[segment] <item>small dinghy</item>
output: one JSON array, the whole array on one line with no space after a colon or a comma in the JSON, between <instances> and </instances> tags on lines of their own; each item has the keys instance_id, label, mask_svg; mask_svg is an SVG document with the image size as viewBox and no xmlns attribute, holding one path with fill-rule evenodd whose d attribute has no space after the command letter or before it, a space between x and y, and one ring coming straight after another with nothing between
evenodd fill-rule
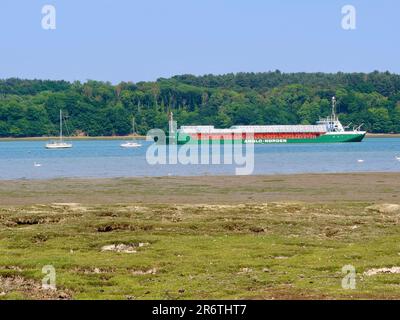
<instances>
[{"instance_id":1,"label":"small dinghy","mask_svg":"<svg viewBox=\"0 0 400 320\"><path fill-rule=\"evenodd\" d=\"M124 142L126 143L122 143L120 146L123 148L136 148L141 147L141 144L140 144L136 142Z\"/></svg>"}]
</instances>

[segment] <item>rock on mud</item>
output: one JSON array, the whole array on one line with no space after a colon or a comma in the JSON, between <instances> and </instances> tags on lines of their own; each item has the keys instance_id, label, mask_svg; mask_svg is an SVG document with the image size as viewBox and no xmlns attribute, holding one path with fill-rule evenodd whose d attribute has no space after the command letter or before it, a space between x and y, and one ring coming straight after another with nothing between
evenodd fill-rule
<instances>
[{"instance_id":1,"label":"rock on mud","mask_svg":"<svg viewBox=\"0 0 400 320\"><path fill-rule=\"evenodd\" d=\"M379 274L400 274L400 267L392 267L390 268L374 268L364 272L364 275L369 276L373 276Z\"/></svg>"},{"instance_id":2,"label":"rock on mud","mask_svg":"<svg viewBox=\"0 0 400 320\"><path fill-rule=\"evenodd\" d=\"M143 247L149 245L149 243L136 243L134 244L114 244L103 246L101 249L102 252L109 251L117 252L122 253L135 253L137 252L136 248L141 247Z\"/></svg>"},{"instance_id":3,"label":"rock on mud","mask_svg":"<svg viewBox=\"0 0 400 320\"><path fill-rule=\"evenodd\" d=\"M157 273L157 269L156 268L152 268L148 270L136 270L132 271L132 274L135 275L147 275L151 274L153 275Z\"/></svg>"}]
</instances>

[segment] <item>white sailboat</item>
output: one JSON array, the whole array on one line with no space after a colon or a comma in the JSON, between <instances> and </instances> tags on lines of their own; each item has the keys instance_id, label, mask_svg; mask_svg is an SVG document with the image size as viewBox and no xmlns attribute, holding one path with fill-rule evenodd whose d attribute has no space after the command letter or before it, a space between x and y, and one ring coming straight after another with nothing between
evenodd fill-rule
<instances>
[{"instance_id":1,"label":"white sailboat","mask_svg":"<svg viewBox=\"0 0 400 320\"><path fill-rule=\"evenodd\" d=\"M62 114L62 110L60 110L60 137L58 141L51 141L48 143L47 143L45 147L48 149L65 149L72 148L72 144L64 141L63 138L63 133Z\"/></svg>"},{"instance_id":2,"label":"white sailboat","mask_svg":"<svg viewBox=\"0 0 400 320\"><path fill-rule=\"evenodd\" d=\"M133 140L132 141L128 141L121 144L120 143L120 147L125 148L136 148L141 147L141 144L139 143L133 138ZM132 134L135 135L135 120L133 117L132 122Z\"/></svg>"}]
</instances>

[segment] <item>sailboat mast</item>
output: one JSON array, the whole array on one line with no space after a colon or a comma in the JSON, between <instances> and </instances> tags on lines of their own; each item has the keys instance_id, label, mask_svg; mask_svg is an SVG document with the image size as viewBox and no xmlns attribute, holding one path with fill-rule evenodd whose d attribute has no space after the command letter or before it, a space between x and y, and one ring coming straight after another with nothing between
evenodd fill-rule
<instances>
[{"instance_id":1,"label":"sailboat mast","mask_svg":"<svg viewBox=\"0 0 400 320\"><path fill-rule=\"evenodd\" d=\"M133 116L132 121L132 140L135 140L135 119Z\"/></svg>"},{"instance_id":2,"label":"sailboat mast","mask_svg":"<svg viewBox=\"0 0 400 320\"><path fill-rule=\"evenodd\" d=\"M62 128L62 111L60 108L60 139L61 143L63 139L62 137L63 135Z\"/></svg>"}]
</instances>

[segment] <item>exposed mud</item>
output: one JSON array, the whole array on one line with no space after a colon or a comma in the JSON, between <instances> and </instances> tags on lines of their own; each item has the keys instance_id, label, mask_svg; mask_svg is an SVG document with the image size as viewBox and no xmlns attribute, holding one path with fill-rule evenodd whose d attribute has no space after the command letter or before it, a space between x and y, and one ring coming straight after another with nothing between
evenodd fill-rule
<instances>
[{"instance_id":1,"label":"exposed mud","mask_svg":"<svg viewBox=\"0 0 400 320\"><path fill-rule=\"evenodd\" d=\"M101 250L102 252L109 251L121 253L136 253L138 248L144 247L149 245L149 243L135 243L133 244L116 244L106 245L101 248Z\"/></svg>"},{"instance_id":2,"label":"exposed mud","mask_svg":"<svg viewBox=\"0 0 400 320\"><path fill-rule=\"evenodd\" d=\"M364 271L364 275L368 276L372 276L380 274L400 274L400 267L392 267L390 268L375 268L368 270L365 273Z\"/></svg>"},{"instance_id":3,"label":"exposed mud","mask_svg":"<svg viewBox=\"0 0 400 320\"><path fill-rule=\"evenodd\" d=\"M46 289L42 288L41 283L33 280L24 278L20 276L0 276L0 297L6 298L11 292L14 296L15 294L22 295L25 299L42 300L67 300L71 299L71 294L69 291L61 290L56 290Z\"/></svg>"},{"instance_id":4,"label":"exposed mud","mask_svg":"<svg viewBox=\"0 0 400 320\"><path fill-rule=\"evenodd\" d=\"M376 211L376 212L389 214L394 213L400 213L400 205L396 204L378 204L367 207L366 209L370 211Z\"/></svg>"},{"instance_id":5,"label":"exposed mud","mask_svg":"<svg viewBox=\"0 0 400 320\"><path fill-rule=\"evenodd\" d=\"M155 268L150 268L152 269L144 270L135 270L131 271L131 274L136 275L146 275L155 274L157 273L157 269Z\"/></svg>"},{"instance_id":6,"label":"exposed mud","mask_svg":"<svg viewBox=\"0 0 400 320\"><path fill-rule=\"evenodd\" d=\"M136 203L129 209L138 212L144 210L141 205L145 203L166 203L197 204L201 203L227 205L243 203L261 203L271 201L304 201L308 202L351 201L361 201L395 203L400 201L400 173L350 173L348 174L306 174L284 175L246 176L211 176L189 177L152 177L121 179L61 179L33 181L0 181L0 204L5 205L26 205L42 203L48 204L52 203L55 209L63 209L71 211L82 211L86 209L82 204ZM215 207L216 211L222 207Z\"/></svg>"}]
</instances>

